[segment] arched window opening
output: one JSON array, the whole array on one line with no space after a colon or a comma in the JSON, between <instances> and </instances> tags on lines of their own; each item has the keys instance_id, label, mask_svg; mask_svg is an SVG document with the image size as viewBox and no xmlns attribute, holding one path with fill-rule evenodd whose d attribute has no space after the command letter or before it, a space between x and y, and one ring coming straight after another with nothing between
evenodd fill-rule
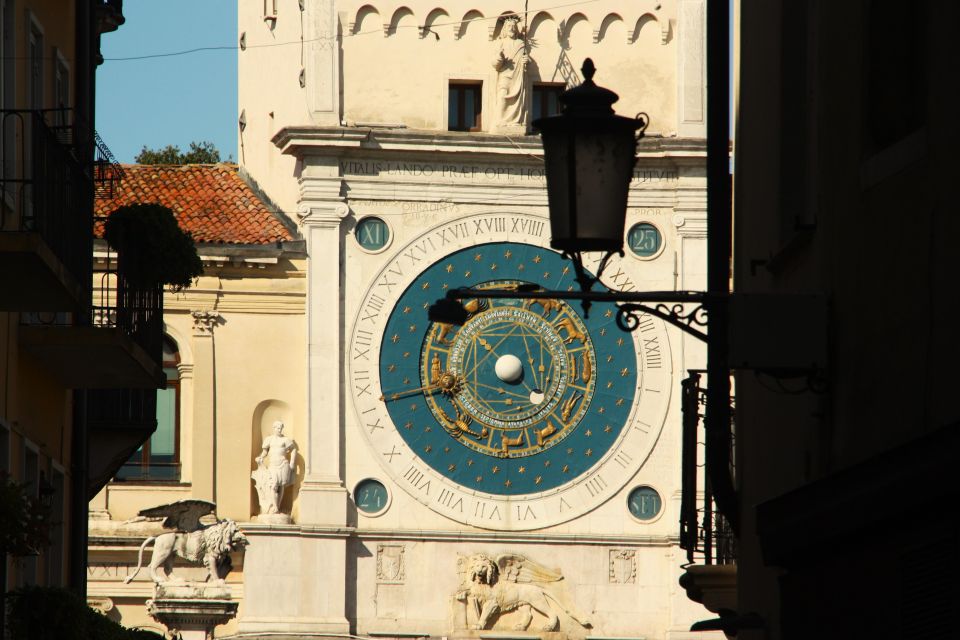
<instances>
[{"instance_id":1,"label":"arched window opening","mask_svg":"<svg viewBox=\"0 0 960 640\"><path fill-rule=\"evenodd\" d=\"M116 476L116 480L135 481L178 481L180 477L179 443L180 439L180 380L178 367L180 358L178 346L173 339L165 335L163 341L162 364L166 379L166 389L157 389L157 403L156 412L157 428L148 441L141 446L122 467Z\"/></svg>"}]
</instances>

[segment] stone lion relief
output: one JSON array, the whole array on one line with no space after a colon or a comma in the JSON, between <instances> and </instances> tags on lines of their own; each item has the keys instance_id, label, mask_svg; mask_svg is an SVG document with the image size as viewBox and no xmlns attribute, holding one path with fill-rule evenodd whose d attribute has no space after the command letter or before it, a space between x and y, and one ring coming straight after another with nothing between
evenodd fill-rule
<instances>
[{"instance_id":1,"label":"stone lion relief","mask_svg":"<svg viewBox=\"0 0 960 640\"><path fill-rule=\"evenodd\" d=\"M591 624L587 617L564 605L558 598L557 585L563 578L559 571L549 569L523 556L512 554L500 554L495 559L485 554L479 553L458 558L458 563L461 585L455 596L455 600L461 603L465 610L463 619L469 628L479 630L496 628L502 615L516 611L521 615L512 626L516 630L527 630L533 621L533 611L545 618L541 631L556 631L560 629L560 612L564 614L583 627L590 628Z\"/></svg>"},{"instance_id":2,"label":"stone lion relief","mask_svg":"<svg viewBox=\"0 0 960 640\"><path fill-rule=\"evenodd\" d=\"M184 581L173 576L171 572L175 560L178 556L189 562L207 567L206 581L222 584L231 567L230 552L244 550L249 542L233 520L223 519L208 525L200 524L200 518L215 511L215 504L200 500L183 500L143 510L138 513L138 520L163 519L163 527L175 530L147 538L139 547L137 570L123 580L129 584L141 570L144 548L154 541L153 553L149 564L150 574L157 585Z\"/></svg>"}]
</instances>

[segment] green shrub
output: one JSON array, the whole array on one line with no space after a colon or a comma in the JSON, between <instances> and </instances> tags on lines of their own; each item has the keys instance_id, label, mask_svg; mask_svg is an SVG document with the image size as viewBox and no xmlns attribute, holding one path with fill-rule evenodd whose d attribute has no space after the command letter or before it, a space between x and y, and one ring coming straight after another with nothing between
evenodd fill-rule
<instances>
[{"instance_id":1,"label":"green shrub","mask_svg":"<svg viewBox=\"0 0 960 640\"><path fill-rule=\"evenodd\" d=\"M149 631L127 629L87 606L83 600L73 592L63 588L30 586L21 588L8 593L9 610L7 625L10 640L162 640L163 636Z\"/></svg>"},{"instance_id":2,"label":"green shrub","mask_svg":"<svg viewBox=\"0 0 960 640\"><path fill-rule=\"evenodd\" d=\"M161 285L169 285L176 291L189 287L202 272L202 264L197 252L191 235L180 228L172 211L163 205L152 203L138 204L121 206L109 216L105 224L104 236L107 241L118 253L125 273L133 286L145 288Z\"/></svg>"}]
</instances>

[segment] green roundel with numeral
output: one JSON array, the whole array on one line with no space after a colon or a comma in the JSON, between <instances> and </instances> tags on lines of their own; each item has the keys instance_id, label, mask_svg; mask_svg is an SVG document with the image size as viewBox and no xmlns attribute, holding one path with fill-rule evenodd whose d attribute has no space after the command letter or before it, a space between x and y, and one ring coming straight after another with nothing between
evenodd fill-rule
<instances>
[{"instance_id":1,"label":"green roundel with numeral","mask_svg":"<svg viewBox=\"0 0 960 640\"><path fill-rule=\"evenodd\" d=\"M431 468L462 487L494 495L513 496L548 491L571 481L595 466L616 443L631 413L637 387L637 357L633 340L616 326L614 305L594 304L587 318L579 304L555 299L531 300L465 298L461 301L470 315L463 326L428 322L423 310L452 287L511 288L530 283L556 291L576 287L570 263L549 249L505 241L470 246L440 259L422 271L399 296L384 330L378 365L383 404L406 445Z\"/></svg>"}]
</instances>

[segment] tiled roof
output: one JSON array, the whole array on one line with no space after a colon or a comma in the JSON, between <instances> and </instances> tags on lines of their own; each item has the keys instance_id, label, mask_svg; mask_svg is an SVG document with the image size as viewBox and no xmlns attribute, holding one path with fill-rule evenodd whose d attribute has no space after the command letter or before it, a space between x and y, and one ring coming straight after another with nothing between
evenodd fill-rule
<instances>
[{"instance_id":1,"label":"tiled roof","mask_svg":"<svg viewBox=\"0 0 960 640\"><path fill-rule=\"evenodd\" d=\"M96 216L107 216L121 206L133 203L159 203L173 210L181 228L191 233L196 243L241 244L263 245L293 239L292 234L240 177L236 165L224 163L209 165L123 165L124 177L115 190L113 198L96 200L95 210ZM96 235L102 236L102 225L97 224Z\"/></svg>"}]
</instances>

